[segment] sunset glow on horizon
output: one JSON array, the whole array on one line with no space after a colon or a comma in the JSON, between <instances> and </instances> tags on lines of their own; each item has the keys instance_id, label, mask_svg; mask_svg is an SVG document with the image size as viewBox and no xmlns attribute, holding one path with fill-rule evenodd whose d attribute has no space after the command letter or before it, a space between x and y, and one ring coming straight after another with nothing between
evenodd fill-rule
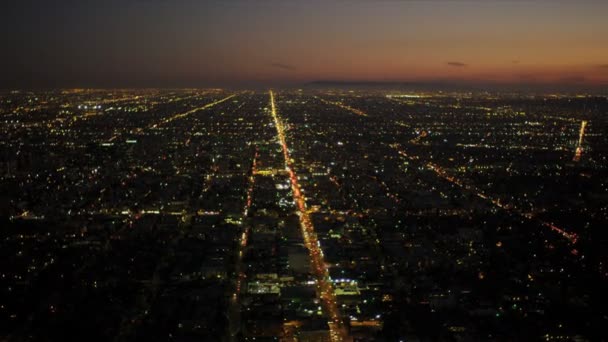
<instances>
[{"instance_id":1,"label":"sunset glow on horizon","mask_svg":"<svg viewBox=\"0 0 608 342\"><path fill-rule=\"evenodd\" d=\"M295 85L318 80L413 81L453 81L469 83L582 85L593 87L608 84L608 23L605 19L608 3L601 1L568 2L564 1L373 1L295 2L276 1L250 2L132 0L128 1L60 1L52 3L29 0L0 5L4 19L1 24L9 50L0 59L3 77L0 87L91 86L228 86L276 84Z\"/></svg>"}]
</instances>

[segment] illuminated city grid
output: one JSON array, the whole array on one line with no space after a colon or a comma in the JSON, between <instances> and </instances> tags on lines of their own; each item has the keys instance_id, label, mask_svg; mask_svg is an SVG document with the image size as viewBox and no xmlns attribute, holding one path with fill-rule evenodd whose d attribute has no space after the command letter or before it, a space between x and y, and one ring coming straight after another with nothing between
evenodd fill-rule
<instances>
[{"instance_id":1,"label":"illuminated city grid","mask_svg":"<svg viewBox=\"0 0 608 342\"><path fill-rule=\"evenodd\" d=\"M597 290L605 287L608 276L605 228L608 224L607 97L582 94L552 94L314 89L231 91L221 89L8 91L0 94L0 217L2 224L0 283L0 340L155 341L483 341L500 340L601 341L608 313Z\"/></svg>"}]
</instances>

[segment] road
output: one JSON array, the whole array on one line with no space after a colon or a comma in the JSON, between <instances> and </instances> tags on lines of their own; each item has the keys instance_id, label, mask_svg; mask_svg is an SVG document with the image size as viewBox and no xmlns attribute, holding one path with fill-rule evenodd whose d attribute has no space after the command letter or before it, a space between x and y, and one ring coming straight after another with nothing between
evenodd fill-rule
<instances>
[{"instance_id":1,"label":"road","mask_svg":"<svg viewBox=\"0 0 608 342\"><path fill-rule=\"evenodd\" d=\"M141 132L145 129L158 128L158 127L169 123L175 120L183 118L188 116L192 114L212 107L216 105L226 101L236 96L236 94L233 94L221 99L204 105L182 113L178 113L162 120L156 123L151 124L145 128L140 128L136 129L137 133ZM111 137L107 142L111 142L117 139L122 134L117 133Z\"/></svg>"},{"instance_id":2,"label":"road","mask_svg":"<svg viewBox=\"0 0 608 342\"><path fill-rule=\"evenodd\" d=\"M244 230L242 231L238 246L235 267L235 273L236 277L234 285L234 290L230 300L228 312L229 326L229 341L236 341L241 328L240 299L241 290L246 278L246 275L243 269L243 256L248 242L250 230L249 226L245 223L246 225ZM247 217L252 204L252 197L255 184L255 175L257 171L257 161L259 157L259 153L257 148L253 159L248 181L248 186L246 194L246 202L243 211L243 220L247 223Z\"/></svg>"},{"instance_id":3,"label":"road","mask_svg":"<svg viewBox=\"0 0 608 342\"><path fill-rule=\"evenodd\" d=\"M330 335L332 341L343 341L348 339L347 334L341 319L333 286L330 280L329 273L310 215L306 208L305 198L302 193L296 173L294 170L285 136L285 130L276 108L274 92L270 91L271 112L285 161L285 168L289 175L294 200L299 218L305 245L308 248L311 260L311 267L316 280L317 288L317 293L323 308L329 320Z\"/></svg>"},{"instance_id":4,"label":"road","mask_svg":"<svg viewBox=\"0 0 608 342\"><path fill-rule=\"evenodd\" d=\"M524 213L513 206L508 204L503 204L499 199L491 197L475 186L465 182L448 173L447 171L437 164L430 162L425 163L421 161L419 157L410 155L401 147L395 143L392 147L402 156L412 161L417 161L422 163L425 167L427 169L434 172L438 176L462 189L467 191L501 209L509 211L529 220L535 220L543 226L548 228L560 235L571 243L576 244L578 237L576 234L568 231L555 225L555 224L538 219L531 213Z\"/></svg>"},{"instance_id":5,"label":"road","mask_svg":"<svg viewBox=\"0 0 608 342\"><path fill-rule=\"evenodd\" d=\"M368 114L358 109L351 107L340 102L336 102L323 99L319 97L317 97L320 101L324 103L329 105L333 105L351 112L354 114L361 116L368 116Z\"/></svg>"}]
</instances>

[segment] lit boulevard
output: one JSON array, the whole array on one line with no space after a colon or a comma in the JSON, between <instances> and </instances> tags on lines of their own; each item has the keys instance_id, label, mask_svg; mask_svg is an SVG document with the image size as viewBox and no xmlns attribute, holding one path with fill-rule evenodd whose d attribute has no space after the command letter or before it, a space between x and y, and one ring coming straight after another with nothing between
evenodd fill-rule
<instances>
[{"instance_id":1,"label":"lit boulevard","mask_svg":"<svg viewBox=\"0 0 608 342\"><path fill-rule=\"evenodd\" d=\"M140 128L136 129L135 133L140 133L146 129L154 129L167 124L175 120L185 118L190 115L200 111L208 109L214 106L224 102L236 96L236 94L233 94L221 99L204 105L182 113L175 114L156 123L151 124L145 128ZM120 134L115 134L107 141L111 142L115 140L120 137Z\"/></svg>"},{"instance_id":2,"label":"lit boulevard","mask_svg":"<svg viewBox=\"0 0 608 342\"><path fill-rule=\"evenodd\" d=\"M356 108L346 105L341 102L325 100L325 99L318 97L317 98L323 103L339 107L339 108L344 109L353 113L357 115L366 117L368 114Z\"/></svg>"},{"instance_id":3,"label":"lit boulevard","mask_svg":"<svg viewBox=\"0 0 608 342\"><path fill-rule=\"evenodd\" d=\"M535 216L531 213L526 213L522 212L512 205L506 205L501 203L500 199L496 199L486 194L477 187L473 185L466 183L459 179L451 175L445 170L437 164L428 161L425 166L428 170L432 171L441 178L465 190L474 194L478 197L501 209L513 212L527 219L534 220ZM542 226L549 228L563 237L573 244L577 242L578 236L574 233L570 233L552 223L538 220ZM401 155L411 160L420 160L419 156L412 156L405 152L405 150L398 145L393 145L393 148Z\"/></svg>"},{"instance_id":4,"label":"lit boulevard","mask_svg":"<svg viewBox=\"0 0 608 342\"><path fill-rule=\"evenodd\" d=\"M228 317L229 315L229 328L230 340L235 341L240 330L241 323L240 310L240 300L243 284L246 279L246 275L243 269L243 256L248 243L250 231L250 227L246 225L240 236L240 239L238 244L236 261L235 266L235 270L236 280L234 285L234 289L229 306ZM255 184L255 175L257 171L257 161L259 156L259 152L256 146L255 154L252 163L248 180L248 186L246 192L246 200L243 212L243 220L246 220L253 201L253 192Z\"/></svg>"},{"instance_id":5,"label":"lit boulevard","mask_svg":"<svg viewBox=\"0 0 608 342\"><path fill-rule=\"evenodd\" d=\"M579 133L579 137L575 153L575 156L573 157L573 161L578 162L579 162L582 156L583 150L583 143L585 132L586 127L588 122L584 119L581 123L581 125Z\"/></svg>"},{"instance_id":6,"label":"lit boulevard","mask_svg":"<svg viewBox=\"0 0 608 342\"><path fill-rule=\"evenodd\" d=\"M276 108L274 92L270 91L271 112L282 149L285 162L285 168L289 175L293 194L293 198L297 208L305 244L309 251L311 259L311 266L317 282L317 286L318 294L329 319L329 324L332 341L342 341L347 339L338 307L334 290L324 258L323 253L318 240L309 214L306 207L305 198L301 191L297 176L294 170L285 136L285 130Z\"/></svg>"}]
</instances>

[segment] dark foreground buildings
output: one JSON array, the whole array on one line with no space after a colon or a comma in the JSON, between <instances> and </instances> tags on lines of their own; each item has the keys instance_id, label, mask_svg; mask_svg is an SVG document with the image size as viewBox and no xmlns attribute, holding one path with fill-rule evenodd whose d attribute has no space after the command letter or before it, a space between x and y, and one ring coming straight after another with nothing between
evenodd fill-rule
<instances>
[{"instance_id":1,"label":"dark foreground buildings","mask_svg":"<svg viewBox=\"0 0 608 342\"><path fill-rule=\"evenodd\" d=\"M212 90L148 90L8 92L0 96L0 340L17 341L295 341L596 341L605 339L608 316L605 291L608 273L608 116L608 99L592 96L444 93L350 92L231 92Z\"/></svg>"}]
</instances>

